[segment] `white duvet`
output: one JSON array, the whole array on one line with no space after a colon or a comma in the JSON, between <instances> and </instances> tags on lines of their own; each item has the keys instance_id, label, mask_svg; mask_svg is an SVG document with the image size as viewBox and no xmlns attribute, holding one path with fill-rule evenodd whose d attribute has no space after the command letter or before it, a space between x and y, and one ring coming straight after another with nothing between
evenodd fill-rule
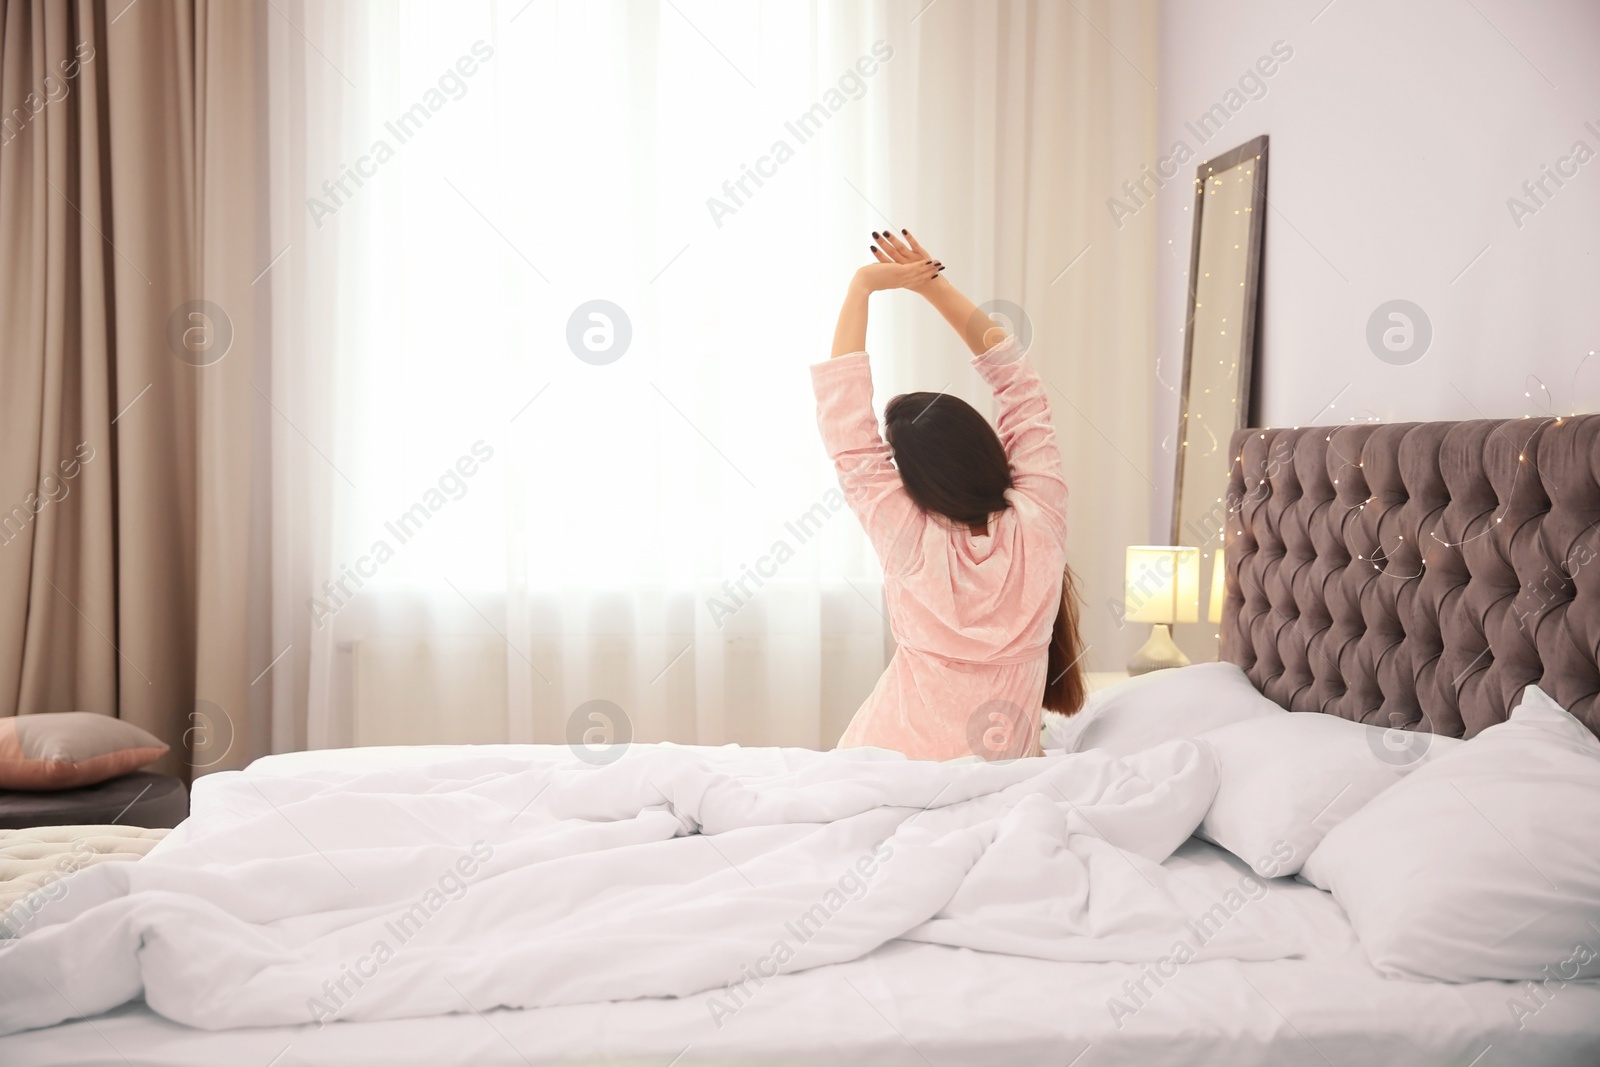
<instances>
[{"instance_id":1,"label":"white duvet","mask_svg":"<svg viewBox=\"0 0 1600 1067\"><path fill-rule=\"evenodd\" d=\"M532 764L487 754L419 767L264 775L222 772L196 782L192 817L141 863L94 866L75 874L0 951L0 1034L98 1013L143 995L153 1010L182 1024L211 1029L418 1016L656 997L700 997L718 1025L752 999L771 976L856 959L895 938L1065 961L1283 958L1289 950L1262 942L1239 924L1205 922L1218 901L1190 899L1160 865L1203 818L1217 787L1215 760L1205 744L1179 740L1121 760L1092 751L999 763L929 763L834 752L753 749L743 761L703 749L638 745L604 767L569 758Z\"/></svg>"}]
</instances>

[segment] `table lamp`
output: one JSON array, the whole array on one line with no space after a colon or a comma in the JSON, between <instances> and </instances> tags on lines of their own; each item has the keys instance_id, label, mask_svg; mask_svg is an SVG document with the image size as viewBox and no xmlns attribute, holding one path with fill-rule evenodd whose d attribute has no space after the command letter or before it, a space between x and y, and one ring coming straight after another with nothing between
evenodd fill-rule
<instances>
[{"instance_id":1,"label":"table lamp","mask_svg":"<svg viewBox=\"0 0 1600 1067\"><path fill-rule=\"evenodd\" d=\"M1199 621L1199 549L1182 546L1129 546L1126 551L1125 617L1128 621L1153 623L1150 637L1128 663L1128 674L1137 675L1160 669L1187 665L1190 661L1172 641L1170 627L1173 623Z\"/></svg>"}]
</instances>

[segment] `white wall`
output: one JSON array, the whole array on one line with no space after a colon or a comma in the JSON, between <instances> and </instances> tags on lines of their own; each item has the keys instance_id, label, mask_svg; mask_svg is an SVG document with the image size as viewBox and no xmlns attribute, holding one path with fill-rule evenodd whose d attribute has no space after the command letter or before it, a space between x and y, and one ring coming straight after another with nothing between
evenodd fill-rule
<instances>
[{"instance_id":1,"label":"white wall","mask_svg":"<svg viewBox=\"0 0 1600 1067\"><path fill-rule=\"evenodd\" d=\"M1157 440L1175 428L1191 227L1189 207L1195 164L1263 132L1271 136L1257 420L1268 426L1369 419L1400 421L1563 414L1600 407L1600 328L1600 0L1204 0L1163 0L1158 144L1164 156L1180 141L1196 154L1154 196L1158 222L1157 331ZM1431 346L1413 363L1392 366L1376 357L1366 341L1368 319L1379 305L1397 297L1420 305L1433 326ZM1204 145L1185 125L1219 102L1278 40L1293 52L1256 91ZM1564 158L1578 172L1537 205L1521 187ZM1171 464L1167 459L1153 509L1153 536L1164 542L1169 531ZM1515 221L1507 202L1514 196L1536 210ZM1579 143L1594 156L1579 166L1572 157Z\"/></svg>"}]
</instances>

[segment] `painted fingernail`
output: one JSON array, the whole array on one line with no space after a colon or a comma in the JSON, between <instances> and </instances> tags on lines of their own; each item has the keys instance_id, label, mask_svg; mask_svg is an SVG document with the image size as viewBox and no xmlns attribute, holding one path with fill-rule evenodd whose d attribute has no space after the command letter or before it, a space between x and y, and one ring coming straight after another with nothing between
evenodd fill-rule
<instances>
[{"instance_id":1,"label":"painted fingernail","mask_svg":"<svg viewBox=\"0 0 1600 1067\"><path fill-rule=\"evenodd\" d=\"M872 235L875 239L880 237L879 231L872 231Z\"/></svg>"},{"instance_id":2,"label":"painted fingernail","mask_svg":"<svg viewBox=\"0 0 1600 1067\"><path fill-rule=\"evenodd\" d=\"M902 228L901 233L904 235L909 235L909 231Z\"/></svg>"},{"instance_id":3,"label":"painted fingernail","mask_svg":"<svg viewBox=\"0 0 1600 1067\"><path fill-rule=\"evenodd\" d=\"M876 246L869 246L869 251L875 253L879 252Z\"/></svg>"}]
</instances>

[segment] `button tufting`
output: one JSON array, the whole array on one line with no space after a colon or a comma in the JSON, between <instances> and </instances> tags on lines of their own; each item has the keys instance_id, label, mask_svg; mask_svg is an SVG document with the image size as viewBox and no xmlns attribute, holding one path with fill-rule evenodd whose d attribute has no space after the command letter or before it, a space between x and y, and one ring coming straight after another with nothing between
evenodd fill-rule
<instances>
[{"instance_id":1,"label":"button tufting","mask_svg":"<svg viewBox=\"0 0 1600 1067\"><path fill-rule=\"evenodd\" d=\"M1516 420L1345 426L1272 431L1271 450L1301 455L1274 478L1248 480L1253 506L1232 516L1230 552L1249 600L1223 647L1229 660L1277 670L1261 686L1299 710L1335 710L1343 693L1379 694L1416 725L1430 723L1437 732L1469 736L1504 718L1526 684L1537 682L1600 734L1600 569L1582 566L1600 555L1600 415L1580 415L1553 422ZM1240 459L1228 491L1244 492L1243 470L1263 467L1269 446L1260 429L1238 432L1231 443ZM1324 634L1358 655L1339 654L1337 665L1315 649ZM1397 514L1410 535L1383 532ZM1355 509L1322 506L1343 495ZM1317 634L1308 633L1301 620L1315 620Z\"/></svg>"}]
</instances>

